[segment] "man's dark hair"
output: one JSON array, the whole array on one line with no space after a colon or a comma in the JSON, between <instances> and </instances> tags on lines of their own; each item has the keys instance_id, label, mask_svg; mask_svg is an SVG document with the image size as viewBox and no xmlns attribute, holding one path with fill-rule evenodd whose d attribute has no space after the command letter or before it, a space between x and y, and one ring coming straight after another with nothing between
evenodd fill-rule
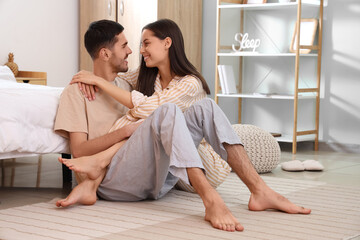
<instances>
[{"instance_id":1,"label":"man's dark hair","mask_svg":"<svg viewBox=\"0 0 360 240\"><path fill-rule=\"evenodd\" d=\"M84 37L85 48L86 48L92 59L97 58L100 49L105 47L111 49L117 41L116 37L119 33L123 32L124 28L122 25L114 21L108 20L100 20L91 23Z\"/></svg>"}]
</instances>

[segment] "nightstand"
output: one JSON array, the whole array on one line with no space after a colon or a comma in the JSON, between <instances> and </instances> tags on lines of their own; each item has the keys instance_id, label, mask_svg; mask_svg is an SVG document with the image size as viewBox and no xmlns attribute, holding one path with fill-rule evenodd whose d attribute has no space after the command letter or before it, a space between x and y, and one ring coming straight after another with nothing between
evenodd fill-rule
<instances>
[{"instance_id":1,"label":"nightstand","mask_svg":"<svg viewBox=\"0 0 360 240\"><path fill-rule=\"evenodd\" d=\"M47 73L45 72L41 72L23 71L19 71L17 76L16 77L16 81L19 83L28 83L38 85L47 85Z\"/></svg>"}]
</instances>

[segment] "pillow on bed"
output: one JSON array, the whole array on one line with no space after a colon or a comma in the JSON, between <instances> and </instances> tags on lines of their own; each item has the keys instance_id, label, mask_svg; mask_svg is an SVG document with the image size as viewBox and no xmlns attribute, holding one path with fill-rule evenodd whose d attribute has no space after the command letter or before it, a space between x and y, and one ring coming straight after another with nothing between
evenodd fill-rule
<instances>
[{"instance_id":1,"label":"pillow on bed","mask_svg":"<svg viewBox=\"0 0 360 240\"><path fill-rule=\"evenodd\" d=\"M16 82L15 76L14 75L10 68L7 66L0 66L0 80L7 80Z\"/></svg>"}]
</instances>

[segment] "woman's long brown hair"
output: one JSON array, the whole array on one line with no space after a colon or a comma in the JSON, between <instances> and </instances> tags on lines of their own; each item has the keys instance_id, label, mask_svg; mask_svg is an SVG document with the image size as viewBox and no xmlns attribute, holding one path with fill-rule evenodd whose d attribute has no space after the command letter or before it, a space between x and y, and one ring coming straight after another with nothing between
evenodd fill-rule
<instances>
[{"instance_id":1,"label":"woman's long brown hair","mask_svg":"<svg viewBox=\"0 0 360 240\"><path fill-rule=\"evenodd\" d=\"M168 37L170 37L172 41L172 45L169 49L170 67L172 72L176 75L182 77L186 75L192 75L198 78L202 83L203 88L207 94L210 94L210 90L204 78L190 62L187 58L185 53L184 42L182 34L180 29L176 23L171 20L167 19L161 19L147 25L143 28L143 32L146 29L152 31L156 37L162 40ZM140 69L137 86L137 90L141 92L145 95L150 96L154 93L154 85L158 72L158 68L155 67L151 68L146 67L146 64L143 57L141 57L141 62Z\"/></svg>"}]
</instances>

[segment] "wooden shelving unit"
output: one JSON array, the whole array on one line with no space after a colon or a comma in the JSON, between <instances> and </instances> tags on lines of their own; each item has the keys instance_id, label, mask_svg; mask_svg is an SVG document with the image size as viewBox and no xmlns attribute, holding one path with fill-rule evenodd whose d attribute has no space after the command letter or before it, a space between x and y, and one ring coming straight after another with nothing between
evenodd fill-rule
<instances>
[{"instance_id":1,"label":"wooden shelving unit","mask_svg":"<svg viewBox=\"0 0 360 240\"><path fill-rule=\"evenodd\" d=\"M241 0L218 0L217 5L217 17L216 34L217 38L216 45L215 89L215 100L218 104L219 97L223 97L238 98L238 115L239 123L241 123L242 98L280 99L289 100L294 100L293 109L293 135L283 135L277 139L282 142L292 142L292 153L295 154L297 149L297 142L314 140L314 149L318 151L319 127L320 84L321 72L322 29L323 23L323 10L324 4L323 0L318 1L298 0L296 2L282 3L248 4L240 4ZM296 24L296 32L300 33L300 28L301 16L303 8L319 8L318 27L318 38L317 45L305 46L300 45L300 34L296 35L296 53L290 53L286 52L272 53L230 52L229 47L220 46L220 17L221 11L226 11L226 9L240 9L240 32L244 32L244 11L263 11L297 9ZM246 93L242 92L242 77L244 69L242 67L244 57L288 57L295 58L294 95L270 94L266 94ZM218 70L217 65L219 65L220 57L240 57L239 76L239 94L224 94L220 93ZM317 58L317 66L316 87L312 88L299 88L299 65L300 59L305 57ZM315 99L315 129L303 131L298 131L298 104L300 99L311 99ZM307 49L316 50L316 53L300 54L301 49ZM224 2L229 4L221 4Z\"/></svg>"}]
</instances>

